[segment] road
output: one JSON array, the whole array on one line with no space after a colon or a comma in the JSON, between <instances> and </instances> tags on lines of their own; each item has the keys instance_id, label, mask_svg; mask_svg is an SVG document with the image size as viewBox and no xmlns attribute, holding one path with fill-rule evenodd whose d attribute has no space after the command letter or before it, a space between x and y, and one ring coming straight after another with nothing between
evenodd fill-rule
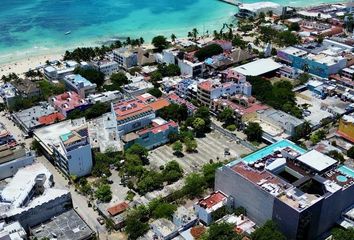
<instances>
[{"instance_id":1,"label":"road","mask_svg":"<svg viewBox=\"0 0 354 240\"><path fill-rule=\"evenodd\" d=\"M100 239L108 239L109 237L106 229L104 225L100 225L97 220L98 213L93 210L93 208L88 207L87 198L77 193L73 187L68 186L68 181L61 172L52 165L45 156L37 156L37 161L41 163L48 168L53 175L55 183L55 188L68 189L70 192L72 197L73 205L75 209L78 213L91 228L94 231L100 236ZM25 143L25 147L29 149L31 144L33 140L32 138L24 139L22 135L22 131L9 119L4 115L4 112L0 112L0 122L4 124L8 131L10 131L15 138L19 143Z\"/></svg>"}]
</instances>

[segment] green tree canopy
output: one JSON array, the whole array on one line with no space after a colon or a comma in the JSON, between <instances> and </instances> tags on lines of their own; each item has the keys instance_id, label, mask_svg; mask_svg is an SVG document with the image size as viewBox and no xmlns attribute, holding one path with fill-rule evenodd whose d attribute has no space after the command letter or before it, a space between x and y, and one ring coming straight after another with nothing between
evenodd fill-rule
<instances>
[{"instance_id":1,"label":"green tree canopy","mask_svg":"<svg viewBox=\"0 0 354 240\"><path fill-rule=\"evenodd\" d=\"M173 151L176 152L182 152L183 150L183 143L182 145L181 141L176 141L172 146Z\"/></svg>"},{"instance_id":2,"label":"green tree canopy","mask_svg":"<svg viewBox=\"0 0 354 240\"><path fill-rule=\"evenodd\" d=\"M208 230L202 237L202 240L221 240L219 239L226 240L241 240L242 238L242 236L241 235L237 235L234 230L234 225L228 223L222 222L220 223L213 223Z\"/></svg>"},{"instance_id":3,"label":"green tree canopy","mask_svg":"<svg viewBox=\"0 0 354 240\"><path fill-rule=\"evenodd\" d=\"M200 49L195 53L195 57L198 58L199 61L203 61L208 58L219 54L223 53L223 50L221 46L217 44L210 44Z\"/></svg>"},{"instance_id":4,"label":"green tree canopy","mask_svg":"<svg viewBox=\"0 0 354 240\"><path fill-rule=\"evenodd\" d=\"M191 173L193 174L188 175L185 180L185 184L183 189L185 193L189 195L191 197L200 197L204 191L205 183L204 179L202 175L195 173Z\"/></svg>"},{"instance_id":5,"label":"green tree canopy","mask_svg":"<svg viewBox=\"0 0 354 240\"><path fill-rule=\"evenodd\" d=\"M250 141L254 141L261 142L262 140L262 130L261 126L257 123L253 122L250 122L247 126L244 132L247 136L247 139Z\"/></svg>"},{"instance_id":6,"label":"green tree canopy","mask_svg":"<svg viewBox=\"0 0 354 240\"><path fill-rule=\"evenodd\" d=\"M162 95L162 93L159 88L154 87L154 88L151 89L147 92L154 96L158 98L160 98Z\"/></svg>"},{"instance_id":7,"label":"green tree canopy","mask_svg":"<svg viewBox=\"0 0 354 240\"><path fill-rule=\"evenodd\" d=\"M166 38L167 37L165 37L161 35L157 36L156 36L152 39L152 43L156 49L160 51L166 48L167 48L168 44L168 42Z\"/></svg>"},{"instance_id":8,"label":"green tree canopy","mask_svg":"<svg viewBox=\"0 0 354 240\"><path fill-rule=\"evenodd\" d=\"M125 220L126 228L125 226L125 231L128 235L128 238L131 240L135 240L141 236L142 236L149 230L149 226L148 223L142 221L143 216L142 215L138 210L131 210L133 211L129 212Z\"/></svg>"},{"instance_id":9,"label":"green tree canopy","mask_svg":"<svg viewBox=\"0 0 354 240\"><path fill-rule=\"evenodd\" d=\"M95 197L99 200L103 202L110 202L112 198L112 194L110 186L107 184L103 184L99 186L95 193Z\"/></svg>"},{"instance_id":10,"label":"green tree canopy","mask_svg":"<svg viewBox=\"0 0 354 240\"><path fill-rule=\"evenodd\" d=\"M279 231L276 225L273 221L269 220L264 224L264 225L256 229L251 235L252 240L286 240L285 236Z\"/></svg>"},{"instance_id":11,"label":"green tree canopy","mask_svg":"<svg viewBox=\"0 0 354 240\"><path fill-rule=\"evenodd\" d=\"M189 152L193 152L197 149L198 145L195 139L190 139L188 138L184 140L185 145L186 147L186 151Z\"/></svg>"},{"instance_id":12,"label":"green tree canopy","mask_svg":"<svg viewBox=\"0 0 354 240\"><path fill-rule=\"evenodd\" d=\"M353 240L354 238L354 228L344 229L336 228L332 230L332 232L333 240Z\"/></svg>"},{"instance_id":13,"label":"green tree canopy","mask_svg":"<svg viewBox=\"0 0 354 240\"><path fill-rule=\"evenodd\" d=\"M132 146L127 149L126 153L131 154L135 154L141 157L147 157L148 155L148 150L144 147L139 144L133 144Z\"/></svg>"},{"instance_id":14,"label":"green tree canopy","mask_svg":"<svg viewBox=\"0 0 354 240\"><path fill-rule=\"evenodd\" d=\"M115 85L120 87L124 85L129 83L129 81L127 77L124 73L125 72L116 72L118 73L113 73L110 77L111 82Z\"/></svg>"},{"instance_id":15,"label":"green tree canopy","mask_svg":"<svg viewBox=\"0 0 354 240\"><path fill-rule=\"evenodd\" d=\"M202 169L203 175L208 188L213 188L215 179L215 173L217 169L218 168L222 166L222 163L211 163L209 164L205 164Z\"/></svg>"},{"instance_id":16,"label":"green tree canopy","mask_svg":"<svg viewBox=\"0 0 354 240\"><path fill-rule=\"evenodd\" d=\"M225 125L229 125L233 123L234 123L234 111L230 108L228 107L224 109L218 116L221 121L225 123Z\"/></svg>"},{"instance_id":17,"label":"green tree canopy","mask_svg":"<svg viewBox=\"0 0 354 240\"><path fill-rule=\"evenodd\" d=\"M75 74L79 74L83 77L90 81L91 83L95 83L98 87L102 86L104 82L104 74L101 72L92 68L83 68L77 67L74 72Z\"/></svg>"}]
</instances>

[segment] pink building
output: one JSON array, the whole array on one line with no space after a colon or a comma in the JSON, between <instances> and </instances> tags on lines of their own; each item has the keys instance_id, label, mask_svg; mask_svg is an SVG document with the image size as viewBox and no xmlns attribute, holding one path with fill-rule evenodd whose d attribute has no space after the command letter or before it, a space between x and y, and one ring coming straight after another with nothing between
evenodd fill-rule
<instances>
[{"instance_id":1,"label":"pink building","mask_svg":"<svg viewBox=\"0 0 354 240\"><path fill-rule=\"evenodd\" d=\"M78 110L82 111L88 108L91 104L84 99L80 97L77 93L72 91L73 92L66 92L62 94L52 97L49 98L48 101L55 109L66 117L70 112L77 109Z\"/></svg>"}]
</instances>

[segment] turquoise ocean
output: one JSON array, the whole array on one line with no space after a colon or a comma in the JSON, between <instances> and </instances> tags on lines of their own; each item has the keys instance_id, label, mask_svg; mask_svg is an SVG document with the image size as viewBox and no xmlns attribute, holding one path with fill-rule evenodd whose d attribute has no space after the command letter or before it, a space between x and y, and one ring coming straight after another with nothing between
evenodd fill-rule
<instances>
[{"instance_id":1,"label":"turquoise ocean","mask_svg":"<svg viewBox=\"0 0 354 240\"><path fill-rule=\"evenodd\" d=\"M173 33L179 37L185 37L188 31L195 27L201 33L220 29L223 23L229 23L235 21L234 16L237 7L215 0L93 0L0 0L0 64L35 55L41 55L49 53L57 53L80 46L96 45L111 39L118 39L128 37L143 37L147 42L155 35L162 34L168 37ZM278 0L272 0L283 5L298 6L304 6L336 1L334 0L292 0L288 1ZM244 0L243 3L257 2L257 0ZM72 32L65 36L68 31Z\"/></svg>"}]
</instances>

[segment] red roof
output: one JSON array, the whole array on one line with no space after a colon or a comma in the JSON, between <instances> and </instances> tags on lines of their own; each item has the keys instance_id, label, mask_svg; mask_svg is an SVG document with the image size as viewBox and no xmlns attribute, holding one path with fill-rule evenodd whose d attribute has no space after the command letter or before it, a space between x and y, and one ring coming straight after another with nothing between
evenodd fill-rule
<instances>
[{"instance_id":1,"label":"red roof","mask_svg":"<svg viewBox=\"0 0 354 240\"><path fill-rule=\"evenodd\" d=\"M107 210L111 216L115 216L125 211L129 206L126 202L121 202L123 203L120 203L109 208Z\"/></svg>"},{"instance_id":2,"label":"red roof","mask_svg":"<svg viewBox=\"0 0 354 240\"><path fill-rule=\"evenodd\" d=\"M140 135L147 134L145 133L152 132L153 134L157 134L157 133L166 131L171 127L177 127L177 123L176 123L172 120L164 124L155 126L155 127L150 128L138 131L137 134Z\"/></svg>"},{"instance_id":3,"label":"red roof","mask_svg":"<svg viewBox=\"0 0 354 240\"><path fill-rule=\"evenodd\" d=\"M159 110L165 107L170 105L169 101L163 98L159 98L161 99L158 99L155 101L149 104L150 107L155 111Z\"/></svg>"},{"instance_id":4,"label":"red roof","mask_svg":"<svg viewBox=\"0 0 354 240\"><path fill-rule=\"evenodd\" d=\"M248 106L246 107L242 105L235 103L229 100L221 99L218 102L225 105L232 109L242 116L242 115L256 112L260 110L264 110L269 108L268 106L257 103L254 103L248 102Z\"/></svg>"},{"instance_id":5,"label":"red roof","mask_svg":"<svg viewBox=\"0 0 354 240\"><path fill-rule=\"evenodd\" d=\"M199 89L200 88L207 91L211 91L213 85L212 81L205 81L198 84Z\"/></svg>"},{"instance_id":6,"label":"red roof","mask_svg":"<svg viewBox=\"0 0 354 240\"><path fill-rule=\"evenodd\" d=\"M38 122L45 125L49 125L53 123L57 120L60 121L65 119L65 116L62 114L58 112L54 113L44 116L39 117Z\"/></svg>"},{"instance_id":7,"label":"red roof","mask_svg":"<svg viewBox=\"0 0 354 240\"><path fill-rule=\"evenodd\" d=\"M266 171L262 171L262 172L251 169L244 163L243 162L239 162L230 168L239 174L253 183L256 184L262 180L265 179L267 179L269 183L280 184L278 183L283 183L279 178Z\"/></svg>"},{"instance_id":8,"label":"red roof","mask_svg":"<svg viewBox=\"0 0 354 240\"><path fill-rule=\"evenodd\" d=\"M167 97L171 102L181 105L185 104L190 111L194 112L197 108L197 107L193 105L193 104L186 100L180 97L174 93L170 93Z\"/></svg>"},{"instance_id":9,"label":"red roof","mask_svg":"<svg viewBox=\"0 0 354 240\"><path fill-rule=\"evenodd\" d=\"M201 206L205 206L205 208L210 208L226 199L226 195L219 191L213 193L207 197L199 201L199 205Z\"/></svg>"}]
</instances>

